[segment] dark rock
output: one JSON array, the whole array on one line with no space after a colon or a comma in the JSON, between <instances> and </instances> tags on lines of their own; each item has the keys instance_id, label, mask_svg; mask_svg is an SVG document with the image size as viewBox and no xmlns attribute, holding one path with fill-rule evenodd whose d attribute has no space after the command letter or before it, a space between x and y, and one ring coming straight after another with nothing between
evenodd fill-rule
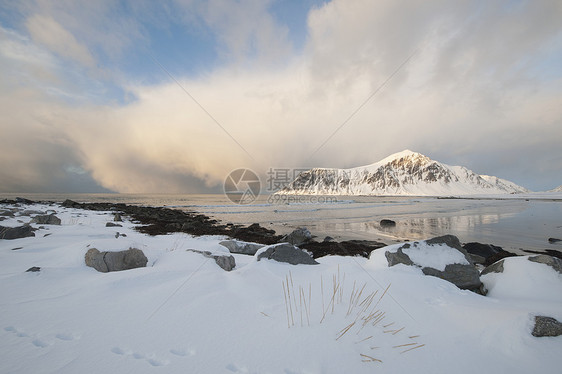
<instances>
[{"instance_id":1,"label":"dark rock","mask_svg":"<svg viewBox=\"0 0 562 374\"><path fill-rule=\"evenodd\" d=\"M299 247L305 249L313 254L313 258L323 257L328 255L349 256L361 256L367 258L369 257L372 251L386 246L386 244L380 242L363 240L350 240L341 242L331 241L324 241L319 243L314 241L302 245Z\"/></svg>"},{"instance_id":2,"label":"dark rock","mask_svg":"<svg viewBox=\"0 0 562 374\"><path fill-rule=\"evenodd\" d=\"M34 231L36 230L28 224L22 226L16 227L6 227L0 226L0 239L10 240L28 237L35 237Z\"/></svg>"},{"instance_id":3,"label":"dark rock","mask_svg":"<svg viewBox=\"0 0 562 374\"><path fill-rule=\"evenodd\" d=\"M462 246L471 256L474 263L478 263L483 265L488 266L494 263L503 258L515 256L517 255L502 249L503 248L493 245L489 244L485 244L474 242L470 242L472 243L467 243Z\"/></svg>"},{"instance_id":4,"label":"dark rock","mask_svg":"<svg viewBox=\"0 0 562 374\"><path fill-rule=\"evenodd\" d=\"M61 225L61 220L53 214L48 214L50 215L38 215L32 218L30 222L30 223L43 224L57 225Z\"/></svg>"},{"instance_id":5,"label":"dark rock","mask_svg":"<svg viewBox=\"0 0 562 374\"><path fill-rule=\"evenodd\" d=\"M485 275L493 272L496 273L503 273L504 269L504 260L502 259L488 266L482 271L480 275Z\"/></svg>"},{"instance_id":6,"label":"dark rock","mask_svg":"<svg viewBox=\"0 0 562 374\"><path fill-rule=\"evenodd\" d=\"M323 242L333 242L336 240L330 236L326 236L323 240Z\"/></svg>"},{"instance_id":7,"label":"dark rock","mask_svg":"<svg viewBox=\"0 0 562 374\"><path fill-rule=\"evenodd\" d=\"M562 241L562 239L554 238L549 238L548 241L550 243L557 243Z\"/></svg>"},{"instance_id":8,"label":"dark rock","mask_svg":"<svg viewBox=\"0 0 562 374\"><path fill-rule=\"evenodd\" d=\"M128 250L116 252L101 252L95 248L87 250L85 257L85 261L86 265L92 267L98 271L105 272L127 270L146 266L148 260L141 250L134 248L129 248Z\"/></svg>"},{"instance_id":9,"label":"dark rock","mask_svg":"<svg viewBox=\"0 0 562 374\"><path fill-rule=\"evenodd\" d=\"M69 199L66 199L61 205L64 207L68 208L72 208L78 206L80 206L80 204L76 202Z\"/></svg>"},{"instance_id":10,"label":"dark rock","mask_svg":"<svg viewBox=\"0 0 562 374\"><path fill-rule=\"evenodd\" d=\"M386 256L388 263L389 268L398 264L402 264L410 266L414 265L414 264L411 260L408 255L404 254L402 250L402 247L401 247L397 249L397 252L393 253L389 251L385 251L385 258Z\"/></svg>"},{"instance_id":11,"label":"dark rock","mask_svg":"<svg viewBox=\"0 0 562 374\"><path fill-rule=\"evenodd\" d=\"M546 255L537 255L539 256L534 256L528 257L528 260L533 262L540 263L544 264L551 267L552 268L560 274L562 274L562 261L561 259Z\"/></svg>"},{"instance_id":12,"label":"dark rock","mask_svg":"<svg viewBox=\"0 0 562 374\"><path fill-rule=\"evenodd\" d=\"M35 202L31 200L25 198L17 197L15 199L16 203L25 204L34 204Z\"/></svg>"},{"instance_id":13,"label":"dark rock","mask_svg":"<svg viewBox=\"0 0 562 374\"><path fill-rule=\"evenodd\" d=\"M464 264L447 264L443 272L439 270L429 267L422 268L422 272L426 275L438 277L454 284L461 289L466 289L479 292L482 284L479 278L479 272L476 267Z\"/></svg>"},{"instance_id":14,"label":"dark rock","mask_svg":"<svg viewBox=\"0 0 562 374\"><path fill-rule=\"evenodd\" d=\"M192 249L186 249L189 251L201 254L205 257L214 259L217 265L226 271L230 271L235 268L236 265L234 257L232 255L212 254L211 252Z\"/></svg>"},{"instance_id":15,"label":"dark rock","mask_svg":"<svg viewBox=\"0 0 562 374\"><path fill-rule=\"evenodd\" d=\"M291 264L296 265L301 264L314 265L319 263L313 259L311 255L299 248L292 245L288 243L281 243L279 244L272 245L257 255L257 261L259 261L263 258Z\"/></svg>"},{"instance_id":16,"label":"dark rock","mask_svg":"<svg viewBox=\"0 0 562 374\"><path fill-rule=\"evenodd\" d=\"M535 316L535 324L532 333L533 336L538 337L554 337L562 335L562 323L555 319L555 318L543 316Z\"/></svg>"},{"instance_id":17,"label":"dark rock","mask_svg":"<svg viewBox=\"0 0 562 374\"><path fill-rule=\"evenodd\" d=\"M396 226L396 222L392 220L388 219L384 219L379 222L381 223L379 223L381 227L392 227Z\"/></svg>"},{"instance_id":18,"label":"dark rock","mask_svg":"<svg viewBox=\"0 0 562 374\"><path fill-rule=\"evenodd\" d=\"M251 243L234 240L227 240L225 241L221 241L219 244L227 248L230 253L253 255L261 248L265 246L262 244Z\"/></svg>"},{"instance_id":19,"label":"dark rock","mask_svg":"<svg viewBox=\"0 0 562 374\"><path fill-rule=\"evenodd\" d=\"M22 247L16 247L14 248L10 249L13 251L19 250L24 248Z\"/></svg>"},{"instance_id":20,"label":"dark rock","mask_svg":"<svg viewBox=\"0 0 562 374\"><path fill-rule=\"evenodd\" d=\"M105 226L108 227L124 227L120 224L117 224L112 222L107 222Z\"/></svg>"},{"instance_id":21,"label":"dark rock","mask_svg":"<svg viewBox=\"0 0 562 374\"><path fill-rule=\"evenodd\" d=\"M26 272L39 272L41 268L36 266L34 266L26 270Z\"/></svg>"},{"instance_id":22,"label":"dark rock","mask_svg":"<svg viewBox=\"0 0 562 374\"><path fill-rule=\"evenodd\" d=\"M286 242L296 246L310 242L312 239L312 235L308 229L303 227L302 228L298 228L293 231L289 234L285 236L281 239L281 242Z\"/></svg>"},{"instance_id":23,"label":"dark rock","mask_svg":"<svg viewBox=\"0 0 562 374\"><path fill-rule=\"evenodd\" d=\"M120 213L115 213L114 217L114 221L117 222L122 222L122 218Z\"/></svg>"}]
</instances>

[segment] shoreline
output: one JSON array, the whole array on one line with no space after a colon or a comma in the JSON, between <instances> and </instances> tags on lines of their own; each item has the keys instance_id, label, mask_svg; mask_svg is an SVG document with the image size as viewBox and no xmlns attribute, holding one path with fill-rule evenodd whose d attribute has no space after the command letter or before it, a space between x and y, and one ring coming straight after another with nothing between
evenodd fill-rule
<instances>
[{"instance_id":1,"label":"shoreline","mask_svg":"<svg viewBox=\"0 0 562 374\"><path fill-rule=\"evenodd\" d=\"M18 197L13 200L6 199L0 200L0 205L15 204L21 204L25 205L40 204L57 205L62 207L94 211L111 211L129 216L136 225L135 230L151 236L164 235L175 233L184 233L195 236L223 236L242 241L269 245L282 242L285 236L300 226L285 224L270 224L276 229L264 227L258 223L253 223L248 225L224 223L207 215L197 212L163 206L157 207L105 202L81 203L68 199L62 202L52 201L35 201ZM339 234L327 241L321 236L329 234L321 231L314 231L310 241L300 246L311 252L314 258L330 255L351 256L360 256L368 258L371 251L393 244L403 242L413 242L421 239L405 238L401 240L390 235L383 239L372 240L357 234L346 236ZM524 250L516 251L512 249L507 250L492 243L483 244L476 241L476 244L492 246L501 249L504 256L521 256L533 254L547 254L555 257L562 258L562 251L549 249L539 250ZM313 224L306 227L310 229L315 228ZM281 227L286 229L279 233Z\"/></svg>"}]
</instances>

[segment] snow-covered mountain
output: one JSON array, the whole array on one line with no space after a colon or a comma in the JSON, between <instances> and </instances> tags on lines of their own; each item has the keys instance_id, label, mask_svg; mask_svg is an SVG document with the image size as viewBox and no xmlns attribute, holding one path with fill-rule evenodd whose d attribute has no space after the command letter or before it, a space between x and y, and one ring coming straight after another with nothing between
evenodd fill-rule
<instances>
[{"instance_id":1,"label":"snow-covered mountain","mask_svg":"<svg viewBox=\"0 0 562 374\"><path fill-rule=\"evenodd\" d=\"M426 156L408 149L390 156L380 161L370 165L348 169L338 169L316 168L300 173L294 181L278 192L280 194L356 195L394 195L439 196L486 194L526 193L530 191L509 181L492 176L479 175L462 166L451 166L432 160Z\"/></svg>"},{"instance_id":2,"label":"snow-covered mountain","mask_svg":"<svg viewBox=\"0 0 562 374\"><path fill-rule=\"evenodd\" d=\"M557 192L562 193L562 185L559 186L551 190L547 191L548 192Z\"/></svg>"}]
</instances>

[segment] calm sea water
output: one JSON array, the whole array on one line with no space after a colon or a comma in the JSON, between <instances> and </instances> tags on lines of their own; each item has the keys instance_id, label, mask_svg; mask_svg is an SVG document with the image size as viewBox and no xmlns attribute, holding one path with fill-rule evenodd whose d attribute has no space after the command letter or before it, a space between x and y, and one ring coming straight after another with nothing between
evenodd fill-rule
<instances>
[{"instance_id":1,"label":"calm sea water","mask_svg":"<svg viewBox=\"0 0 562 374\"><path fill-rule=\"evenodd\" d=\"M538 250L551 249L562 250L562 244L552 244L547 241L549 237L562 238L562 200L550 199L443 199L420 197L297 197L278 200L263 195L250 205L236 205L222 194L174 195L85 194L0 194L0 198L12 198L19 196L35 200L62 201L68 198L80 202L107 202L169 207L202 213L227 223L244 224L259 223L280 233L286 233L299 226L304 226L321 239L327 235L339 240L351 239L379 240L390 244L395 241L424 239L449 233L458 236L462 242L474 241L499 245L506 249L518 251L522 249ZM380 219L392 219L398 223L395 228L380 228Z\"/></svg>"}]
</instances>

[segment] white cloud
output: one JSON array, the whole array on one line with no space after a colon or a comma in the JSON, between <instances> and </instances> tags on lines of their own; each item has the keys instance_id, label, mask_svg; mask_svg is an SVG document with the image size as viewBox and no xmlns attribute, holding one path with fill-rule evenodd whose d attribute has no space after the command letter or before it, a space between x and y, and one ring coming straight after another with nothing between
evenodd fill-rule
<instances>
[{"instance_id":1,"label":"white cloud","mask_svg":"<svg viewBox=\"0 0 562 374\"><path fill-rule=\"evenodd\" d=\"M248 166L263 174L270 167L328 166L345 167L371 163L391 153L410 147L446 163L465 165L480 173L494 174L534 188L550 188L562 182L554 180L562 173L559 141L562 137L562 72L548 60L560 52L562 36L558 20L562 18L560 6L556 2L486 3L435 1L413 2L387 1L333 1L309 12L309 39L302 54L286 59L291 50L285 29L267 14L267 3L244 1L234 8L232 3L217 0L209 3L189 2L182 9L197 11L222 42L226 65L201 78L176 77L184 88L252 155L252 159L171 80L155 85L131 84L123 88L137 98L134 102L118 105L81 104L78 108L45 93L45 81L39 73L20 87L1 87L5 106L11 117L0 118L1 129L18 134L17 140L1 158L13 160L30 173L16 173L20 183L41 185L51 174L40 172L36 150L53 165L79 165L105 187L124 192L182 192L219 184L232 169ZM0 40L0 55L10 71L37 66L61 80L61 62L35 44L9 35ZM311 155L414 50L418 50L410 62L327 143ZM65 56L89 65L84 49L75 46ZM553 71L548 81L537 73L537 66L545 66ZM46 39L40 42L56 52L57 44ZM75 30L60 20L61 30ZM94 26L86 23L83 30L89 30ZM143 12L141 5L134 12Z\"/></svg>"},{"instance_id":2,"label":"white cloud","mask_svg":"<svg viewBox=\"0 0 562 374\"><path fill-rule=\"evenodd\" d=\"M95 66L95 60L86 46L77 41L73 35L60 24L50 17L41 15L35 15L27 19L26 25L29 32L34 41L44 45L52 51L63 57L71 59L87 67L91 68Z\"/></svg>"}]
</instances>

